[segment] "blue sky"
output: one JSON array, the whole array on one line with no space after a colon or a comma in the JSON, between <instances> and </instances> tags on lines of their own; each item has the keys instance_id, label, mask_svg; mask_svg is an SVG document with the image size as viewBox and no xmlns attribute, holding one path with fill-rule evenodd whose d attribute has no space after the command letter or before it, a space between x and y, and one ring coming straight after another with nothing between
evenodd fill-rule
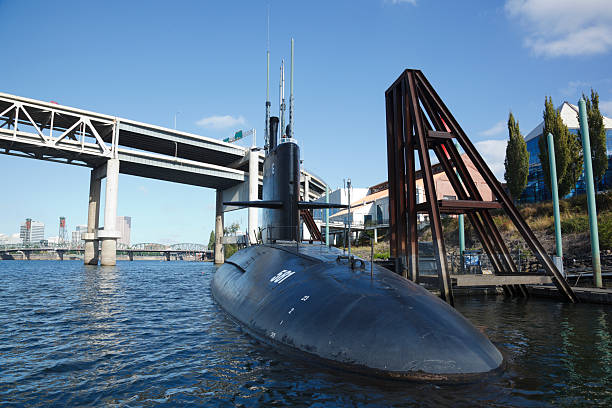
<instances>
[{"instance_id":1,"label":"blue sky","mask_svg":"<svg viewBox=\"0 0 612 408\"><path fill-rule=\"evenodd\" d=\"M3 62L0 66L0 91L76 107L172 128L175 112L180 130L217 138L227 137L237 128L256 128L262 142L265 87L266 13L270 4L271 86L273 113L278 111L278 74L281 57L289 57L291 36L295 38L295 134L300 143L305 167L324 178L332 187L341 185L343 178L351 177L354 185L366 187L386 179L384 92L404 68L421 68L497 174L502 178L507 114L512 109L525 135L540 122L545 95L551 95L556 105L566 99L573 103L592 86L599 92L604 112L612 116L612 8L607 0L573 1L564 0L450 1L433 0L293 1L103 1L0 1L0 34L3 39ZM0 155L3 186L0 202L0 233L13 234L27 216L47 224L46 236L57 235L58 216L66 216L69 228L86 223L89 169ZM214 223L214 190L120 175L118 214L133 216L132 242L207 242ZM246 223L245 211L228 214L225 220Z\"/></svg>"}]
</instances>

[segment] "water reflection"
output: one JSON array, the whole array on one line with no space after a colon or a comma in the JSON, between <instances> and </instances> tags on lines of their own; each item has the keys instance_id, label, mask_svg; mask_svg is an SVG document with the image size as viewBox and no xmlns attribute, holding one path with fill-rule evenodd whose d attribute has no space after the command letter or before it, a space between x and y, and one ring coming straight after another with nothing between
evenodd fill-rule
<instances>
[{"instance_id":1,"label":"water reflection","mask_svg":"<svg viewBox=\"0 0 612 408\"><path fill-rule=\"evenodd\" d=\"M612 307L600 305L569 305L546 300L511 300L500 297L476 298L456 298L457 308L490 337L506 356L507 369L500 374L476 383L448 386L423 383L384 382L316 366L297 358L280 355L273 349L258 343L244 333L222 313L211 298L209 284L214 268L209 264L182 262L120 262L116 268L85 267L77 262L4 262L0 264L3 282L0 294L0 399L18 406L85 405L150 406L154 405L243 406L275 405L288 406L563 406L612 405Z\"/></svg>"}]
</instances>

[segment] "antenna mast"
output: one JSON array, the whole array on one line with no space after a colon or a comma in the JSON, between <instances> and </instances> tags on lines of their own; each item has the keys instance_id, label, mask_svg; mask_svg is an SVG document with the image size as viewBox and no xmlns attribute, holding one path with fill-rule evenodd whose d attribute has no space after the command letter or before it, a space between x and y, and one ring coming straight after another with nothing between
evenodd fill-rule
<instances>
[{"instance_id":1,"label":"antenna mast","mask_svg":"<svg viewBox=\"0 0 612 408\"><path fill-rule=\"evenodd\" d=\"M281 62L280 75L280 87L279 85L280 91L280 131L281 139L285 137L285 115L284 117L285 109L284 86L284 58Z\"/></svg>"},{"instance_id":2,"label":"antenna mast","mask_svg":"<svg viewBox=\"0 0 612 408\"><path fill-rule=\"evenodd\" d=\"M291 60L290 83L290 89L289 124L288 128L287 137L293 138L294 134L294 99L293 84L294 62L294 40L292 37L291 42Z\"/></svg>"},{"instance_id":3,"label":"antenna mast","mask_svg":"<svg viewBox=\"0 0 612 408\"><path fill-rule=\"evenodd\" d=\"M264 149L266 153L269 151L270 127L270 110L271 106L270 97L269 86L270 78L269 80L270 62L270 50L269 29L269 25L270 7L268 4L267 23L267 61L266 84L266 97L265 120Z\"/></svg>"}]
</instances>

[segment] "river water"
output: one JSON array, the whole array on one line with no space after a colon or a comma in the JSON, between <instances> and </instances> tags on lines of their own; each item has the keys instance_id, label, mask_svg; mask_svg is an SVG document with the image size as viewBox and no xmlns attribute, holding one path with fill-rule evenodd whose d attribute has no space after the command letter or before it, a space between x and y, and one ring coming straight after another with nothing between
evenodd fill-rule
<instances>
[{"instance_id":1,"label":"river water","mask_svg":"<svg viewBox=\"0 0 612 408\"><path fill-rule=\"evenodd\" d=\"M548 300L531 299L527 301L507 300L502 297L474 298L457 298L457 309L483 330L505 355L508 364L504 372L485 381L461 385L440 385L373 380L313 365L304 361L279 355L270 347L257 343L228 319L211 298L210 283L215 268L209 263L181 262L121 262L113 268L86 267L77 261L0 261L0 407L19 406L174 406L185 405L218 406L605 406L612 407L612 307L586 304L570 305Z\"/></svg>"}]
</instances>

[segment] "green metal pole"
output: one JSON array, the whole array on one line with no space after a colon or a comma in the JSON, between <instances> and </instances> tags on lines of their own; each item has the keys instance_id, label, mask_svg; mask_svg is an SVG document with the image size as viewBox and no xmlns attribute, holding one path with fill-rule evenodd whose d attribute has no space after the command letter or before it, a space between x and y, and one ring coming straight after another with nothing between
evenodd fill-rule
<instances>
[{"instance_id":1,"label":"green metal pole","mask_svg":"<svg viewBox=\"0 0 612 408\"><path fill-rule=\"evenodd\" d=\"M459 239L460 253L462 257L464 255L465 247L464 225L464 214L460 214L458 222L459 222Z\"/></svg>"},{"instance_id":2,"label":"green metal pole","mask_svg":"<svg viewBox=\"0 0 612 408\"><path fill-rule=\"evenodd\" d=\"M588 214L589 218L591 245L594 283L597 288L602 288L602 282L598 230L595 196L593 178L591 153L586 108L585 100L582 97L579 102L579 108L580 130L582 139L585 179L587 191Z\"/></svg>"},{"instance_id":3,"label":"green metal pole","mask_svg":"<svg viewBox=\"0 0 612 408\"><path fill-rule=\"evenodd\" d=\"M326 229L325 238L326 242L326 246L330 247L329 246L329 211L330 213L329 207L325 209ZM325 190L326 188L326 203L329 203L329 189L326 185Z\"/></svg>"},{"instance_id":4,"label":"green metal pole","mask_svg":"<svg viewBox=\"0 0 612 408\"><path fill-rule=\"evenodd\" d=\"M556 256L562 259L562 243L560 219L558 188L558 184L556 170L556 161L554 143L553 135L549 132L547 136L549 159L550 174L553 203L554 224L556 247Z\"/></svg>"}]
</instances>

